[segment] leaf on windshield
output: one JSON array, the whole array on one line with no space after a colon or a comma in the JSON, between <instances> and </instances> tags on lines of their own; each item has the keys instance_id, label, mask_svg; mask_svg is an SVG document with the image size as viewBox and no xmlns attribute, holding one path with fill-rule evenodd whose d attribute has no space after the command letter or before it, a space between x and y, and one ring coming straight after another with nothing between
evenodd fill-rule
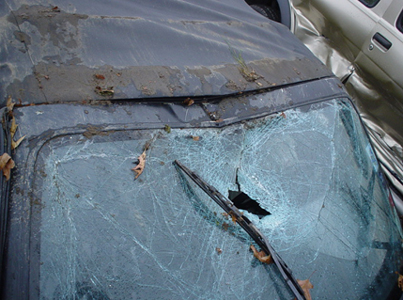
<instances>
[{"instance_id":1,"label":"leaf on windshield","mask_svg":"<svg viewBox=\"0 0 403 300\"><path fill-rule=\"evenodd\" d=\"M228 214L230 215L233 222L235 225L237 223L237 219L235 215L231 212Z\"/></svg>"},{"instance_id":2,"label":"leaf on windshield","mask_svg":"<svg viewBox=\"0 0 403 300\"><path fill-rule=\"evenodd\" d=\"M399 274L401 273L396 272L396 274L400 275L398 277L398 286L403 292L403 275Z\"/></svg>"},{"instance_id":3,"label":"leaf on windshield","mask_svg":"<svg viewBox=\"0 0 403 300\"><path fill-rule=\"evenodd\" d=\"M308 300L312 300L312 298L310 294L310 289L314 288L313 287L312 283L308 280L310 279L305 279L307 280L297 280L298 283L302 289L304 293L305 298Z\"/></svg>"},{"instance_id":4,"label":"leaf on windshield","mask_svg":"<svg viewBox=\"0 0 403 300\"><path fill-rule=\"evenodd\" d=\"M8 181L10 177L11 169L14 168L15 164L14 162L9 155L10 154L5 153L4 154L0 156L0 170L4 171L3 172L3 174L6 178L6 181Z\"/></svg>"},{"instance_id":5,"label":"leaf on windshield","mask_svg":"<svg viewBox=\"0 0 403 300\"><path fill-rule=\"evenodd\" d=\"M254 245L251 245L250 248L252 250L253 254L260 262L264 263L269 264L273 263L273 259L272 259L271 255L265 255L267 254L263 251L258 252Z\"/></svg>"},{"instance_id":6,"label":"leaf on windshield","mask_svg":"<svg viewBox=\"0 0 403 300\"><path fill-rule=\"evenodd\" d=\"M144 150L144 151L138 158L138 162L137 166L131 169L132 170L136 173L135 179L137 179L142 173L145 167L146 155L146 150Z\"/></svg>"}]
</instances>

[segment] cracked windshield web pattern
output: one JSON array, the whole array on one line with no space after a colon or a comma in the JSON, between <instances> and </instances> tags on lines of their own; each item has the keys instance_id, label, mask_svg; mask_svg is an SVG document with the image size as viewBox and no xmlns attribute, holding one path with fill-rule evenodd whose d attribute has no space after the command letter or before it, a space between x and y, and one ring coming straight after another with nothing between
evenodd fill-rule
<instances>
[{"instance_id":1,"label":"cracked windshield web pattern","mask_svg":"<svg viewBox=\"0 0 403 300\"><path fill-rule=\"evenodd\" d=\"M86 138L81 135L65 136L51 140L41 151L37 165L37 193L41 198L42 207L36 223L38 233L40 299L145 299L151 297L161 299L279 299L292 297L273 265L263 265L255 259L249 249L252 240L203 192L175 169L171 162L178 159L225 195L231 190L244 192L272 214L261 218L245 211L249 219L260 229L291 268L298 279L310 278L315 287L311 295L337 295L338 290L353 296L360 294L373 280L384 262L387 250L368 247L375 241L388 244L394 232L386 196L380 184L376 164L364 153L368 151L368 140L362 135L359 123L348 104L334 100L326 104L294 109L278 114L221 128L154 130L124 131ZM131 169L149 141L144 172L135 181ZM358 139L349 139L358 131Z\"/></svg>"}]
</instances>

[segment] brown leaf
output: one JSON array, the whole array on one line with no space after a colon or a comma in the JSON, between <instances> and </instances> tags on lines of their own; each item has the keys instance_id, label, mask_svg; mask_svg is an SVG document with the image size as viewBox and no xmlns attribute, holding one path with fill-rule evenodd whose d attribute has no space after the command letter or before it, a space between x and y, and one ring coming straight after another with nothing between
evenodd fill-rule
<instances>
[{"instance_id":1,"label":"brown leaf","mask_svg":"<svg viewBox=\"0 0 403 300\"><path fill-rule=\"evenodd\" d=\"M396 274L400 275L398 277L398 286L403 292L403 275L399 274L401 273L396 272Z\"/></svg>"},{"instance_id":2,"label":"brown leaf","mask_svg":"<svg viewBox=\"0 0 403 300\"><path fill-rule=\"evenodd\" d=\"M12 140L11 144L11 148L12 150L18 147L23 140L24 140L25 136L25 135L23 136L16 141Z\"/></svg>"},{"instance_id":3,"label":"brown leaf","mask_svg":"<svg viewBox=\"0 0 403 300\"><path fill-rule=\"evenodd\" d=\"M6 178L6 181L8 181L10 177L10 173L12 168L14 168L15 164L14 162L9 155L10 154L5 153L4 154L0 156L0 170L4 171L3 172L3 174Z\"/></svg>"},{"instance_id":4,"label":"brown leaf","mask_svg":"<svg viewBox=\"0 0 403 300\"><path fill-rule=\"evenodd\" d=\"M144 151L138 158L139 163L138 164L137 166L131 169L132 170L136 173L135 179L137 179L142 173L145 167L146 151L145 149Z\"/></svg>"},{"instance_id":5,"label":"brown leaf","mask_svg":"<svg viewBox=\"0 0 403 300\"><path fill-rule=\"evenodd\" d=\"M253 252L253 254L260 262L264 263L269 264L273 263L273 259L272 259L271 255L266 255L266 254L263 250L259 252L257 250L252 244L250 247L250 248Z\"/></svg>"},{"instance_id":6,"label":"brown leaf","mask_svg":"<svg viewBox=\"0 0 403 300\"><path fill-rule=\"evenodd\" d=\"M10 96L8 96L6 105L8 109L9 113L10 112L12 111L15 104L16 103L12 102L12 97Z\"/></svg>"},{"instance_id":7,"label":"brown leaf","mask_svg":"<svg viewBox=\"0 0 403 300\"><path fill-rule=\"evenodd\" d=\"M195 141L199 141L200 139L200 137L198 136L192 136L192 139Z\"/></svg>"},{"instance_id":8,"label":"brown leaf","mask_svg":"<svg viewBox=\"0 0 403 300\"><path fill-rule=\"evenodd\" d=\"M313 287L312 283L308 280L310 279L305 279L307 280L297 280L298 283L301 287L304 293L305 298L308 300L312 300L312 298L310 294L310 289L314 288Z\"/></svg>"},{"instance_id":9,"label":"brown leaf","mask_svg":"<svg viewBox=\"0 0 403 300\"><path fill-rule=\"evenodd\" d=\"M230 215L232 220L235 225L237 221L237 220L235 215L231 212L228 214Z\"/></svg>"},{"instance_id":10,"label":"brown leaf","mask_svg":"<svg viewBox=\"0 0 403 300\"><path fill-rule=\"evenodd\" d=\"M184 105L189 106L193 105L194 104L194 100L190 98L188 98L184 100L183 103Z\"/></svg>"},{"instance_id":11,"label":"brown leaf","mask_svg":"<svg viewBox=\"0 0 403 300\"><path fill-rule=\"evenodd\" d=\"M222 253L222 249L218 247L216 247L216 250L218 254L221 254Z\"/></svg>"},{"instance_id":12,"label":"brown leaf","mask_svg":"<svg viewBox=\"0 0 403 300\"><path fill-rule=\"evenodd\" d=\"M12 116L11 126L10 128L10 132L11 138L13 138L16 132L18 125L16 123L15 118L16 117Z\"/></svg>"},{"instance_id":13,"label":"brown leaf","mask_svg":"<svg viewBox=\"0 0 403 300\"><path fill-rule=\"evenodd\" d=\"M94 75L96 79L103 80L105 79L105 76L100 74L96 74Z\"/></svg>"},{"instance_id":14,"label":"brown leaf","mask_svg":"<svg viewBox=\"0 0 403 300\"><path fill-rule=\"evenodd\" d=\"M60 8L59 10L58 6L54 6L52 9L52 11L56 12L60 12Z\"/></svg>"}]
</instances>

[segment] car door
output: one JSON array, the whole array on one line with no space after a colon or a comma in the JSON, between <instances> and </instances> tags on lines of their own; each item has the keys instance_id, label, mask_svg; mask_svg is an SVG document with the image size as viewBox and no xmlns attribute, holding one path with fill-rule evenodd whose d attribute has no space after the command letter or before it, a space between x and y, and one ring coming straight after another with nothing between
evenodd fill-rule
<instances>
[{"instance_id":1,"label":"car door","mask_svg":"<svg viewBox=\"0 0 403 300\"><path fill-rule=\"evenodd\" d=\"M337 44L343 43L348 47L352 54L351 60L352 59L356 58L359 54L366 39L370 34L372 30L376 25L379 19L379 14L385 9L385 5L392 0L343 0L339 1L327 0L311 0L309 3L325 17L325 24L321 26L321 33Z\"/></svg>"},{"instance_id":2,"label":"car door","mask_svg":"<svg viewBox=\"0 0 403 300\"><path fill-rule=\"evenodd\" d=\"M362 53L365 55L357 57L357 63L366 71L372 74L382 84L386 84L388 89L392 92L398 92L397 95L403 95L403 78L401 75L403 68L403 62L401 54L403 49L403 5L402 1L393 1L389 6L383 15L378 21L367 38L362 48Z\"/></svg>"}]
</instances>

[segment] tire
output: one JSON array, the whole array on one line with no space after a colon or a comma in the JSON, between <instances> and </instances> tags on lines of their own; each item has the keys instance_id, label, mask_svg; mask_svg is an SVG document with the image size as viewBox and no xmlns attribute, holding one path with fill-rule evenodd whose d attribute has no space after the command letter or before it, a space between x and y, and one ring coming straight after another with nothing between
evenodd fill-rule
<instances>
[{"instance_id":1,"label":"tire","mask_svg":"<svg viewBox=\"0 0 403 300\"><path fill-rule=\"evenodd\" d=\"M280 12L269 6L268 6L261 4L254 4L250 5L254 10L267 18L276 22L277 22L281 23L281 19Z\"/></svg>"}]
</instances>

